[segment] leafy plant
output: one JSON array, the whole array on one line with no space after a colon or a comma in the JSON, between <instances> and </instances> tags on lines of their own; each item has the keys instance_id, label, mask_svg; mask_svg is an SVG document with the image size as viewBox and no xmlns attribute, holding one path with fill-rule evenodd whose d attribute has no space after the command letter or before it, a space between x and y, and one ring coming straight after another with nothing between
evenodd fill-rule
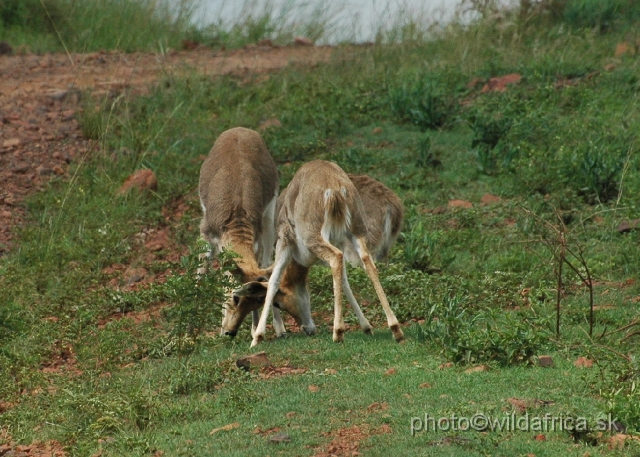
<instances>
[{"instance_id":1,"label":"leafy plant","mask_svg":"<svg viewBox=\"0 0 640 457\"><path fill-rule=\"evenodd\" d=\"M170 393L177 395L186 395L196 393L205 393L203 392L213 393L224 381L226 376L224 367L217 363L212 363L209 361L194 363L187 359L174 374L171 375L170 385L169 389Z\"/></svg>"},{"instance_id":2,"label":"leafy plant","mask_svg":"<svg viewBox=\"0 0 640 457\"><path fill-rule=\"evenodd\" d=\"M423 222L420 221L416 223L411 223L410 230L403 233L403 244L404 258L408 266L411 268L429 273L433 273L438 272L450 265L455 259L455 254L450 254L443 250L442 245L443 231L429 231Z\"/></svg>"},{"instance_id":3,"label":"leafy plant","mask_svg":"<svg viewBox=\"0 0 640 457\"><path fill-rule=\"evenodd\" d=\"M474 112L467 117L467 123L475 134L470 145L476 152L480 169L485 173L491 175L497 173L501 167L508 166L514 156L512 149L502 141L512 127L513 121L510 117L483 112Z\"/></svg>"},{"instance_id":4,"label":"leafy plant","mask_svg":"<svg viewBox=\"0 0 640 457\"><path fill-rule=\"evenodd\" d=\"M590 204L607 202L618 196L621 175L625 164L626 156L623 145L616 141L609 141L604 138L599 138L595 141L585 142L578 147L565 162L563 172L565 182L576 190Z\"/></svg>"},{"instance_id":5,"label":"leafy plant","mask_svg":"<svg viewBox=\"0 0 640 457\"><path fill-rule=\"evenodd\" d=\"M424 134L418 141L417 147L417 151L416 166L422 168L432 168L441 165L441 161L435 156L431 136L428 134Z\"/></svg>"},{"instance_id":6,"label":"leafy plant","mask_svg":"<svg viewBox=\"0 0 640 457\"><path fill-rule=\"evenodd\" d=\"M392 111L402 122L409 122L417 126L422 130L432 130L445 127L452 123L457 112L457 102L452 93L440 84L428 78L424 78L415 83L406 83L399 87L390 89L389 97Z\"/></svg>"},{"instance_id":7,"label":"leafy plant","mask_svg":"<svg viewBox=\"0 0 640 457\"><path fill-rule=\"evenodd\" d=\"M174 323L172 333L177 340L179 348L189 351L197 339L204 331L211 330L220 324L222 304L226 298L226 293L234 284L232 276L227 273L232 269L231 262L234 255L229 252L221 252L220 261L223 268L216 270L209 269L204 273L197 273L202 263L198 256L207 250L206 242L202 242L199 246L188 255L182 258L181 263L182 273L169 276L164 287L167 302L174 305L166 311L168 319Z\"/></svg>"},{"instance_id":8,"label":"leafy plant","mask_svg":"<svg viewBox=\"0 0 640 457\"><path fill-rule=\"evenodd\" d=\"M506 366L532 362L533 358L547 343L548 335L543 322L535 316L522 313L505 313L493 310L485 310L472 314L459 297L452 296L446 299L443 304L432 306L423 325L418 328L419 338L424 341L429 340L439 346L444 356L455 363L469 364L487 362L493 362Z\"/></svg>"}]
</instances>

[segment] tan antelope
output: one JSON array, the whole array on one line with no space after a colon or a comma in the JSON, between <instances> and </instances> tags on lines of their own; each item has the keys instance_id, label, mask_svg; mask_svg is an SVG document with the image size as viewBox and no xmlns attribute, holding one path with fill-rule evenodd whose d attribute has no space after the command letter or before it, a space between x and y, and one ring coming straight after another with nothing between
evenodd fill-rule
<instances>
[{"instance_id":1,"label":"tan antelope","mask_svg":"<svg viewBox=\"0 0 640 457\"><path fill-rule=\"evenodd\" d=\"M397 320L390 307L379 280L377 270L367 247L367 228L365 223L363 202L353 183L340 167L331 162L316 160L303 165L298 171L286 190L278 217L278 240L276 246L276 256L272 274L266 288L264 306L260 320L253 334L252 348L264 339L267 317L278 294L278 303L286 309L296 307L304 330L310 335L316 331L311 318L309 297L306 283L309 268L320 260L328 264L332 270L334 294L334 318L333 341L343 342L344 326L342 311L342 294L344 290L364 332L371 333L371 327L357 303L347 280L344 249L349 242L372 282L386 314L388 324L397 342L405 339ZM234 295L255 297L261 287L264 291L264 282L253 282L236 291Z\"/></svg>"},{"instance_id":2,"label":"tan antelope","mask_svg":"<svg viewBox=\"0 0 640 457\"><path fill-rule=\"evenodd\" d=\"M368 176L348 174L362 200L364 211L364 221L367 228L366 245L375 261L385 260L402 227L403 217L403 205L398 196L382 183ZM307 284L308 268L302 266L292 259L283 274L279 289L274 299L274 307L286 310L309 335L316 331L310 312L310 301ZM253 311L263 307L268 282L266 281L245 284L233 292L235 296L242 297L243 303ZM350 242L345 244L344 255L351 264L364 266ZM360 309L350 289L345 288L345 293L353 310ZM237 329L241 323L241 316L237 314L227 322L231 329ZM278 197L275 214L279 214L287 194L287 188ZM363 322L365 332L372 328ZM300 314L298 302L305 315Z\"/></svg>"},{"instance_id":3,"label":"tan antelope","mask_svg":"<svg viewBox=\"0 0 640 457\"><path fill-rule=\"evenodd\" d=\"M224 249L230 249L239 255L236 272L243 283L264 279L269 276L275 240L275 210L279 185L277 169L262 137L254 130L238 127L223 132L216 141L201 167L199 181L199 195L203 213L200 229L201 235L210 244L210 250L203 257L209 258ZM221 333L235 336L237 329L229 332L227 323L234 314L243 312L245 308L240 298L232 295L224 306ZM274 308L274 327L278 336L283 335L285 331L279 311ZM253 326L257 325L258 315L257 310L253 314Z\"/></svg>"}]
</instances>

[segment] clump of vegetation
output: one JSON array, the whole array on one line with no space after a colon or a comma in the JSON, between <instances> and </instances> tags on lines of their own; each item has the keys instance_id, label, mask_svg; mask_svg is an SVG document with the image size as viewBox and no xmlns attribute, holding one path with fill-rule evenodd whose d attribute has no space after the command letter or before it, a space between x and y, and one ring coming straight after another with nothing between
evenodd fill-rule
<instances>
[{"instance_id":1,"label":"clump of vegetation","mask_svg":"<svg viewBox=\"0 0 640 457\"><path fill-rule=\"evenodd\" d=\"M455 363L472 364L492 362L502 366L522 364L531 364L536 356L548 346L548 320L537 318L534 313L515 312L507 313L490 310L472 310L458 297L448 297L443 304L432 306L423 325L417 327L419 338L431 342L437 346L446 359Z\"/></svg>"},{"instance_id":2,"label":"clump of vegetation","mask_svg":"<svg viewBox=\"0 0 640 457\"><path fill-rule=\"evenodd\" d=\"M450 126L455 120L458 109L458 105L455 95L451 93L451 87L447 87L439 81L426 77L415 82L406 82L400 87L390 88L389 97L391 109L400 121L411 123L426 131Z\"/></svg>"}]
</instances>

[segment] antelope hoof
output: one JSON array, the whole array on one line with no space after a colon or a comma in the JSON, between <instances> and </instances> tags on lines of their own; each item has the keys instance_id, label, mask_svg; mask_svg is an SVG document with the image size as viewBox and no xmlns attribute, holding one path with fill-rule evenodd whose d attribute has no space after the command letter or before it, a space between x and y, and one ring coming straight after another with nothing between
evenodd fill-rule
<instances>
[{"instance_id":1,"label":"antelope hoof","mask_svg":"<svg viewBox=\"0 0 640 457\"><path fill-rule=\"evenodd\" d=\"M277 338L284 339L286 339L288 335L286 332L284 332L282 333L278 335L277 334Z\"/></svg>"},{"instance_id":2,"label":"antelope hoof","mask_svg":"<svg viewBox=\"0 0 640 457\"><path fill-rule=\"evenodd\" d=\"M391 330L393 335L394 339L399 343L403 342L405 338L403 333L398 323L390 327Z\"/></svg>"},{"instance_id":3,"label":"antelope hoof","mask_svg":"<svg viewBox=\"0 0 640 457\"><path fill-rule=\"evenodd\" d=\"M373 332L372 327L369 326L362 329L363 333L367 335L373 335Z\"/></svg>"},{"instance_id":4,"label":"antelope hoof","mask_svg":"<svg viewBox=\"0 0 640 457\"><path fill-rule=\"evenodd\" d=\"M252 348L256 346L263 341L264 341L264 335L255 335L253 339L250 347Z\"/></svg>"},{"instance_id":5,"label":"antelope hoof","mask_svg":"<svg viewBox=\"0 0 640 457\"><path fill-rule=\"evenodd\" d=\"M237 331L225 331L225 335L230 336L232 338L236 336L237 335Z\"/></svg>"},{"instance_id":6,"label":"antelope hoof","mask_svg":"<svg viewBox=\"0 0 640 457\"><path fill-rule=\"evenodd\" d=\"M342 343L344 340L344 329L335 329L333 335L333 341L337 343Z\"/></svg>"},{"instance_id":7,"label":"antelope hoof","mask_svg":"<svg viewBox=\"0 0 640 457\"><path fill-rule=\"evenodd\" d=\"M304 331L308 336L312 336L315 335L316 331L316 327L314 325L312 326L302 326L302 327Z\"/></svg>"}]
</instances>

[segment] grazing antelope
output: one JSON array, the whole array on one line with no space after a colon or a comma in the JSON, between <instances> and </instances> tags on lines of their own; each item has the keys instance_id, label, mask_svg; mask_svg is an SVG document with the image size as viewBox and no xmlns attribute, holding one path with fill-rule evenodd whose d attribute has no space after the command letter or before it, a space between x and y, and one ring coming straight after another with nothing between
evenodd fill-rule
<instances>
[{"instance_id":1,"label":"grazing antelope","mask_svg":"<svg viewBox=\"0 0 640 457\"><path fill-rule=\"evenodd\" d=\"M364 211L364 221L367 228L366 245L375 261L385 260L401 229L403 220L403 205L398 196L382 183L368 176L347 174L362 199ZM274 307L286 310L309 335L315 333L315 326L310 313L305 311L310 309L310 302L307 284L308 269L291 259L289 265L285 268L279 289L274 299ZM262 307L266 296L267 280L260 282L248 283L233 292L234 296L241 297L246 306L252 310L256 310ZM364 267L351 243L345 243L344 255L350 263ZM286 188L277 199L276 213L278 216L288 193ZM345 288L345 293L353 310L360 309L351 291ZM228 324L232 327L239 327L241 322L236 319ZM364 332L368 332L372 329L364 322ZM305 313L303 318L298 307ZM282 291L291 291L288 294Z\"/></svg>"},{"instance_id":2,"label":"grazing antelope","mask_svg":"<svg viewBox=\"0 0 640 457\"><path fill-rule=\"evenodd\" d=\"M240 256L237 260L238 274L243 283L267 278L270 272L268 268L272 260L275 238L275 225L274 221L279 182L277 169L263 139L257 132L240 127L224 131L216 141L201 168L199 180L199 195L203 213L200 229L201 235L210 244L210 250L203 257L210 258L212 254L216 255L223 249L231 249ZM231 331L227 330L229 320L236 314L242 314L243 319L248 312L241 299L233 296L224 304L221 333L235 336L237 329ZM286 332L278 309L274 309L274 327L279 337ZM253 314L253 326L257 325L258 315L257 310Z\"/></svg>"},{"instance_id":3,"label":"grazing antelope","mask_svg":"<svg viewBox=\"0 0 640 457\"><path fill-rule=\"evenodd\" d=\"M253 335L252 348L264 339L267 318L276 296L279 295L278 303L284 304L288 308L292 303L296 305L303 328L310 335L316 331L310 316L310 305L306 282L309 268L320 260L326 262L332 269L334 296L334 318L333 341L343 342L344 326L342 311L342 294L344 290L364 332L371 333L371 327L357 303L348 283L343 252L347 243L351 243L354 250L372 282L386 314L388 325L397 341L403 341L404 335L389 305L379 280L377 270L367 247L367 228L365 224L363 202L353 183L340 167L330 162L318 160L302 165L287 188L278 217L278 237L275 262L265 293L264 309ZM256 291L264 283L254 282L244 286L235 295L255 295ZM285 280L280 283L284 272Z\"/></svg>"}]
</instances>

